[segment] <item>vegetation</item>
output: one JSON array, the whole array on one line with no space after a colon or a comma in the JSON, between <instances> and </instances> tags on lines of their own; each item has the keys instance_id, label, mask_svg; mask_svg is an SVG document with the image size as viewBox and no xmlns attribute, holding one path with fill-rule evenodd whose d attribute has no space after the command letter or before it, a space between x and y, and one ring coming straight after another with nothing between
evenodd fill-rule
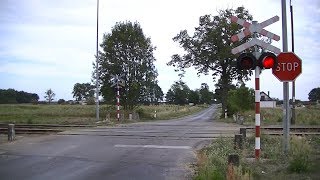
<instances>
[{"instance_id":1,"label":"vegetation","mask_svg":"<svg viewBox=\"0 0 320 180\"><path fill-rule=\"evenodd\" d=\"M229 154L238 154L240 158L240 162L239 166L235 168L234 175L237 179L317 179L319 175L318 169L320 165L319 153L320 151L320 140L318 136L298 137L293 137L290 142L291 149L289 155L285 156L282 152L282 138L277 136L271 136L263 135L261 140L262 144L261 151L261 161L255 161L253 156L254 152L254 137L249 137L246 142L244 150L234 150L233 145L233 140L228 138L221 138L214 140L211 145L203 149L198 153L199 165L198 171L194 179L200 180L215 179L226 179L227 171L227 162Z\"/></svg>"},{"instance_id":2,"label":"vegetation","mask_svg":"<svg viewBox=\"0 0 320 180\"><path fill-rule=\"evenodd\" d=\"M49 105L54 99L55 93L50 89L48 89L45 93L45 94L44 98L48 101Z\"/></svg>"},{"instance_id":3,"label":"vegetation","mask_svg":"<svg viewBox=\"0 0 320 180\"><path fill-rule=\"evenodd\" d=\"M198 104L211 104L213 101L213 94L210 90L209 92L209 87L206 83L202 83L200 89L192 90L188 87L186 83L181 80L175 82L174 83L168 91L166 95L166 100L169 104L173 104L184 105L189 103Z\"/></svg>"},{"instance_id":4,"label":"vegetation","mask_svg":"<svg viewBox=\"0 0 320 180\"><path fill-rule=\"evenodd\" d=\"M308 99L311 101L315 102L316 101L320 101L320 87L318 87L313 89L309 92L308 97Z\"/></svg>"},{"instance_id":5,"label":"vegetation","mask_svg":"<svg viewBox=\"0 0 320 180\"><path fill-rule=\"evenodd\" d=\"M73 93L72 91L73 97L77 100L75 101L90 100L88 99L93 98L94 94L94 86L89 83L76 83L73 88Z\"/></svg>"},{"instance_id":6,"label":"vegetation","mask_svg":"<svg viewBox=\"0 0 320 180\"><path fill-rule=\"evenodd\" d=\"M112 79L112 75L123 75L123 79L125 82L125 86L121 90L120 100L125 109L133 110L138 104L143 104L156 103L162 100L163 93L157 82L157 77L158 75L154 65L155 59L153 55L153 50L156 48L152 46L150 38L146 38L139 23L125 22L127 23L117 23L112 29L110 34L104 34L101 46L103 50L99 56L99 76L102 87L101 88L101 93L105 101L109 103L114 103L115 99L115 95L114 88L110 86L113 84Z\"/></svg>"},{"instance_id":7,"label":"vegetation","mask_svg":"<svg viewBox=\"0 0 320 180\"><path fill-rule=\"evenodd\" d=\"M0 123L18 123L41 124L91 124L95 123L95 105L59 105L55 104L47 105L16 104L2 104L0 107ZM188 115L200 111L208 106L189 106L167 105L158 105L156 106L142 106L135 110L137 112L140 114L140 119L144 121L148 120L163 119L169 119L176 118ZM116 111L113 105L100 105L100 116L102 121L110 112L112 119L116 119ZM125 111L121 109L121 113L127 114L133 111ZM156 112L157 116L153 117Z\"/></svg>"},{"instance_id":8,"label":"vegetation","mask_svg":"<svg viewBox=\"0 0 320 180\"><path fill-rule=\"evenodd\" d=\"M12 103L10 104L21 103L27 103L36 102L39 100L39 96L38 95L34 93L30 93L22 91L17 91L13 89L0 89L0 104L7 104Z\"/></svg>"},{"instance_id":9,"label":"vegetation","mask_svg":"<svg viewBox=\"0 0 320 180\"><path fill-rule=\"evenodd\" d=\"M244 7L238 7L236 10L230 9L218 11L219 15L215 16L209 15L201 16L199 22L199 27L196 27L193 36L189 36L187 30L181 31L173 40L179 43L181 47L185 50L186 54L182 55L176 54L172 56L172 60L167 64L178 68L176 69L184 72L186 68L193 67L198 70L198 74L205 74L212 73L213 79L218 79L216 85L218 94L221 98L223 112L226 109L227 105L228 92L232 86L232 81L236 80L240 81L244 80L248 80L249 76L252 72L250 71L241 71L236 68L236 56L231 54L231 49L246 42L249 39L245 38L238 42L234 43L231 40L231 36L238 33L242 30L241 26L234 23L230 23L230 17L235 16L246 20L251 21L252 17Z\"/></svg>"},{"instance_id":10,"label":"vegetation","mask_svg":"<svg viewBox=\"0 0 320 180\"><path fill-rule=\"evenodd\" d=\"M320 116L320 105L308 105L310 106L302 107L296 107L296 119L295 124L298 125L320 125L320 120L319 122ZM278 107L280 108L261 108L261 124L264 125L282 125L283 119L283 112L282 108ZM252 108L252 110L248 110L241 113L242 116L243 114L244 120L244 125L254 125L255 123L255 112ZM227 119L216 119L219 121L230 122L234 122L233 118L231 117Z\"/></svg>"},{"instance_id":11,"label":"vegetation","mask_svg":"<svg viewBox=\"0 0 320 180\"><path fill-rule=\"evenodd\" d=\"M240 87L233 90L230 90L228 94L228 114L231 115L235 113L242 112L246 111L247 110L253 109L254 105L254 90L246 87L245 88L244 84L240 86Z\"/></svg>"}]
</instances>

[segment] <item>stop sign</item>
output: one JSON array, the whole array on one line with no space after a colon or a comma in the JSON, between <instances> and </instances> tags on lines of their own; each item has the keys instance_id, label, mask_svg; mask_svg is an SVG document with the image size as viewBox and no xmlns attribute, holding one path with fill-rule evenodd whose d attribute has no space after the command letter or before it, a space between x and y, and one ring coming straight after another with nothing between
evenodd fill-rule
<instances>
[{"instance_id":1,"label":"stop sign","mask_svg":"<svg viewBox=\"0 0 320 180\"><path fill-rule=\"evenodd\" d=\"M281 52L277 57L278 61L278 65L277 67L272 69L272 73L282 82L293 81L301 74L302 70L302 64L301 60L297 55L292 52Z\"/></svg>"}]
</instances>

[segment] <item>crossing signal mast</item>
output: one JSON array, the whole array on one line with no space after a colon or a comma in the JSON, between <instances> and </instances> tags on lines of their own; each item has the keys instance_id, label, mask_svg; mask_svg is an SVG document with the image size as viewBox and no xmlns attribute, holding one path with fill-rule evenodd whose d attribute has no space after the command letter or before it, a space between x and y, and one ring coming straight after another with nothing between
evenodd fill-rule
<instances>
[{"instance_id":1,"label":"crossing signal mast","mask_svg":"<svg viewBox=\"0 0 320 180\"><path fill-rule=\"evenodd\" d=\"M231 52L233 54L241 53L240 56L237 59L237 68L240 70L255 70L255 127L255 156L256 160L260 160L260 73L262 69L273 69L277 67L278 63L277 56L273 53L280 54L280 49L262 41L256 38L257 33L268 37L279 42L280 38L279 36L268 31L263 28L275 22L279 21L279 17L275 16L258 24L256 20L251 23L246 21L235 16L231 16L231 22L237 23L245 28L244 31L232 36L231 39L233 42L238 41L247 36L253 35L253 38L249 41L239 46L234 48ZM251 53L243 53L241 52L253 46L255 47L255 52ZM272 52L258 52L256 46L261 46L264 50L268 50Z\"/></svg>"}]
</instances>

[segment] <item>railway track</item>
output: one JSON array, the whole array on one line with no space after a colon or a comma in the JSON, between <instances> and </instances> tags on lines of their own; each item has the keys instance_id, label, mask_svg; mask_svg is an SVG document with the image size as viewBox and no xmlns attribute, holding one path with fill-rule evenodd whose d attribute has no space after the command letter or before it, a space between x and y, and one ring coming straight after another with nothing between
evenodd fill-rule
<instances>
[{"instance_id":1,"label":"railway track","mask_svg":"<svg viewBox=\"0 0 320 180\"><path fill-rule=\"evenodd\" d=\"M293 126L291 127L290 128L290 135L320 135L320 126ZM275 135L283 135L283 128L280 126L268 126L264 127L260 127L261 132L262 134ZM254 133L255 127L244 127L246 128L248 132Z\"/></svg>"},{"instance_id":2,"label":"railway track","mask_svg":"<svg viewBox=\"0 0 320 180\"><path fill-rule=\"evenodd\" d=\"M18 134L47 134L56 133L71 129L96 127L96 125L69 125L47 124L15 124L15 133ZM290 129L290 134L295 135L320 135L320 126L292 126ZM260 127L261 131L262 134L275 135L282 135L283 133L283 128L280 126L266 126L264 127ZM7 134L8 132L8 124L2 123L0 123L0 134ZM247 129L247 133L254 133L255 128L254 126L250 126L248 127L243 127Z\"/></svg>"},{"instance_id":3,"label":"railway track","mask_svg":"<svg viewBox=\"0 0 320 180\"><path fill-rule=\"evenodd\" d=\"M80 128L97 127L94 125L67 125L49 124L15 124L15 134L45 134L56 133L64 131L70 129L76 128ZM0 134L7 134L8 132L8 124L1 123L0 126Z\"/></svg>"}]
</instances>

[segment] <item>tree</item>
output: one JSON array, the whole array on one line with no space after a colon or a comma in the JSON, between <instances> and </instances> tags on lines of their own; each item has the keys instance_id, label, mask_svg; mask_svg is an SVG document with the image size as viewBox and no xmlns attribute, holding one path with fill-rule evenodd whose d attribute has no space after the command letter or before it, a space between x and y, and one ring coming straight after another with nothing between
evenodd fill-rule
<instances>
[{"instance_id":1,"label":"tree","mask_svg":"<svg viewBox=\"0 0 320 180\"><path fill-rule=\"evenodd\" d=\"M209 87L206 83L202 83L201 86L200 91L199 89L200 100L199 100L201 104L207 103L205 104L211 104L213 100L213 91L212 93L209 89Z\"/></svg>"},{"instance_id":2,"label":"tree","mask_svg":"<svg viewBox=\"0 0 320 180\"><path fill-rule=\"evenodd\" d=\"M0 104L20 103L27 103L36 102L39 100L39 96L38 95L34 93L30 93L22 91L17 91L13 89L9 89L5 90L6 89L0 89Z\"/></svg>"},{"instance_id":3,"label":"tree","mask_svg":"<svg viewBox=\"0 0 320 180\"><path fill-rule=\"evenodd\" d=\"M59 99L58 102L58 104L64 104L66 101L63 99Z\"/></svg>"},{"instance_id":4,"label":"tree","mask_svg":"<svg viewBox=\"0 0 320 180\"><path fill-rule=\"evenodd\" d=\"M161 101L163 100L163 96L164 96L162 89L157 85L159 84L151 84L151 86L150 87L146 87L146 90L142 93L146 93L139 97L142 99L138 100L142 103L147 105L151 103L152 104L157 104Z\"/></svg>"},{"instance_id":5,"label":"tree","mask_svg":"<svg viewBox=\"0 0 320 180\"><path fill-rule=\"evenodd\" d=\"M189 92L188 99L189 103L199 104L200 98L199 90L190 90Z\"/></svg>"},{"instance_id":6,"label":"tree","mask_svg":"<svg viewBox=\"0 0 320 180\"><path fill-rule=\"evenodd\" d=\"M173 89L169 89L167 93L166 92L166 96L165 99L166 97L166 102L170 104L174 104L174 97L175 95L173 91L171 90Z\"/></svg>"},{"instance_id":7,"label":"tree","mask_svg":"<svg viewBox=\"0 0 320 180\"><path fill-rule=\"evenodd\" d=\"M320 87L318 87L313 89L309 92L308 97L308 99L311 101L315 102L316 101L320 101Z\"/></svg>"},{"instance_id":8,"label":"tree","mask_svg":"<svg viewBox=\"0 0 320 180\"><path fill-rule=\"evenodd\" d=\"M139 23L125 22L127 23L117 23L112 29L110 34L104 34L101 46L103 51L99 53L99 78L101 86L101 92L103 97L106 102L114 102L115 98L114 89L110 86L113 84L111 75L124 75L125 85L122 89L120 99L121 97L121 103L124 107L124 109L132 109L140 103L149 102L154 99L152 94L155 92L159 92L159 86L157 86L157 72L153 63L154 63L155 59L153 55L153 50L156 48L152 46L150 38L146 38ZM161 93L157 94L161 96Z\"/></svg>"},{"instance_id":9,"label":"tree","mask_svg":"<svg viewBox=\"0 0 320 180\"><path fill-rule=\"evenodd\" d=\"M46 91L45 94L44 98L48 101L49 105L54 99L55 93L50 89Z\"/></svg>"},{"instance_id":10,"label":"tree","mask_svg":"<svg viewBox=\"0 0 320 180\"><path fill-rule=\"evenodd\" d=\"M254 105L254 91L255 90L247 88L244 84L238 88L234 90L230 90L228 93L229 98L228 99L228 114L230 114L230 115L236 112L244 112L242 111L253 109Z\"/></svg>"},{"instance_id":11,"label":"tree","mask_svg":"<svg viewBox=\"0 0 320 180\"><path fill-rule=\"evenodd\" d=\"M81 83L76 83L74 86L73 90L72 94L73 92L73 97L76 98L76 101L88 100L90 98L94 97L94 89L95 87L89 83L85 83L79 84Z\"/></svg>"},{"instance_id":12,"label":"tree","mask_svg":"<svg viewBox=\"0 0 320 180\"><path fill-rule=\"evenodd\" d=\"M190 91L189 87L181 80L180 81L176 81L171 87L168 91L166 97L167 102L171 104L175 104L182 105L187 104L189 101L188 96L189 98Z\"/></svg>"},{"instance_id":13,"label":"tree","mask_svg":"<svg viewBox=\"0 0 320 180\"><path fill-rule=\"evenodd\" d=\"M199 23L199 27L195 28L194 36L189 36L187 30L181 31L177 36L172 39L179 44L187 52L183 55L173 54L171 61L167 64L174 66L179 70L184 72L186 68L193 66L198 70L198 74L206 74L211 73L214 79L218 79L216 84L222 101L222 110L224 111L227 105L228 92L230 89L230 84L232 84L232 80L236 80L240 81L245 80L249 80L249 76L253 73L250 71L241 71L236 68L236 56L231 54L231 49L249 40L246 38L238 42L234 43L231 40L231 36L238 33L243 29L239 24L229 22L232 15L246 20L251 21L252 17L244 7L239 7L235 10L231 9L221 10L218 16L206 15L200 17Z\"/></svg>"}]
</instances>

